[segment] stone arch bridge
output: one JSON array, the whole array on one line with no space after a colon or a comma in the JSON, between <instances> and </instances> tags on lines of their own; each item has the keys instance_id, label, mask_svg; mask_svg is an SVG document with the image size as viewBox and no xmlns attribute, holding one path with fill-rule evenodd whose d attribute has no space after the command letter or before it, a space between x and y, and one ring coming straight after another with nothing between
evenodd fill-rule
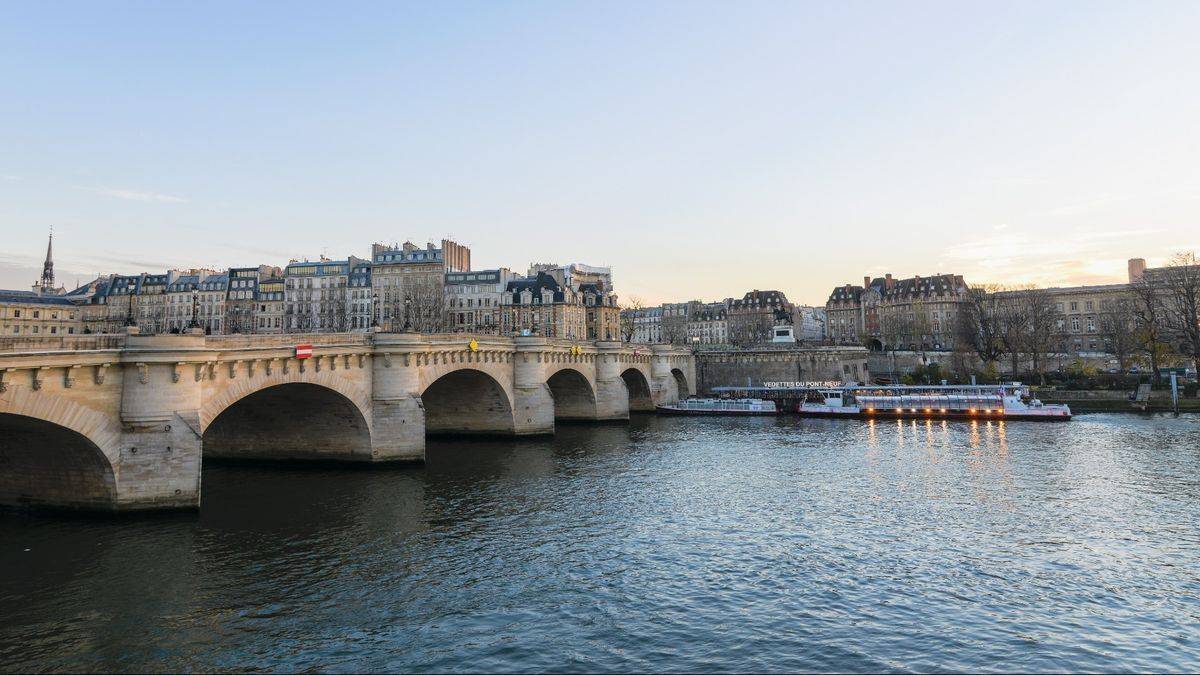
<instances>
[{"instance_id":1,"label":"stone arch bridge","mask_svg":"<svg viewBox=\"0 0 1200 675\"><path fill-rule=\"evenodd\" d=\"M11 340L0 344L0 503L106 510L198 507L202 457L369 462L423 462L427 434L533 435L554 433L556 420L628 420L631 411L647 411L695 392L695 364L689 350L667 346L559 340L534 337L472 337L461 335L360 333L268 336L141 335L64 337L42 342ZM297 344L313 344L312 358L296 359Z\"/></svg>"}]
</instances>

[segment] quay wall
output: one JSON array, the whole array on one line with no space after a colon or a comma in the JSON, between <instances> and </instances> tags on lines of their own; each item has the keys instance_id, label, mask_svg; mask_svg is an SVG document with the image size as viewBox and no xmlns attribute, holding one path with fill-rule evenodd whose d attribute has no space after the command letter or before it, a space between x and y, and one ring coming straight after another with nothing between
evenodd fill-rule
<instances>
[{"instance_id":1,"label":"quay wall","mask_svg":"<svg viewBox=\"0 0 1200 675\"><path fill-rule=\"evenodd\" d=\"M866 382L870 379L867 350L863 347L848 346L844 347L809 347L773 348L767 347L705 351L696 351L695 362L698 392L710 394L714 387L729 386L763 386L769 382L812 382L819 381Z\"/></svg>"}]
</instances>

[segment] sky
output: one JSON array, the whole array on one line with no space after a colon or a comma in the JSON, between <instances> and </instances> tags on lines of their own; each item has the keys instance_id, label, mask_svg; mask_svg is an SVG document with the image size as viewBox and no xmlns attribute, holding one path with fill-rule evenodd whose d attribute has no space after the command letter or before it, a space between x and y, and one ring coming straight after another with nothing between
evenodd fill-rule
<instances>
[{"instance_id":1,"label":"sky","mask_svg":"<svg viewBox=\"0 0 1200 675\"><path fill-rule=\"evenodd\" d=\"M367 256L371 243L452 239L471 246L474 266L525 270L532 261L610 265L622 301L716 300L758 289L782 289L793 302L822 304L833 286L861 282L864 275L958 273L972 283L1060 285L1122 281L1130 256L1161 263L1173 252L1200 249L1200 2L662 2L194 3L32 2L2 0L0 12L0 288L26 288L37 278L51 227L59 281L69 285L100 273L287 263L290 258Z\"/></svg>"}]
</instances>

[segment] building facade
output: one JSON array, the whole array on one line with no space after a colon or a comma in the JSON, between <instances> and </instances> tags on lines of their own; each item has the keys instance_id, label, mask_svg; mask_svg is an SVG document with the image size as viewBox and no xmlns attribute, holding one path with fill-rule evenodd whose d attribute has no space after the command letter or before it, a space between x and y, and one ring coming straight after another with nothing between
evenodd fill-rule
<instances>
[{"instance_id":1,"label":"building facade","mask_svg":"<svg viewBox=\"0 0 1200 675\"><path fill-rule=\"evenodd\" d=\"M740 346L749 346L771 342L775 325L792 323L792 305L781 291L773 290L761 291L756 289L746 293L743 297L732 302L727 313L728 319L728 336L731 343Z\"/></svg>"},{"instance_id":2,"label":"building facade","mask_svg":"<svg viewBox=\"0 0 1200 675\"><path fill-rule=\"evenodd\" d=\"M352 256L344 260L331 260L324 258L317 261L290 262L284 269L285 293L284 315L285 332L344 332L350 329L349 282L351 268L362 260Z\"/></svg>"},{"instance_id":3,"label":"building facade","mask_svg":"<svg viewBox=\"0 0 1200 675\"><path fill-rule=\"evenodd\" d=\"M862 344L874 349L917 349L944 350L953 348L957 313L969 290L961 275L945 274L896 280L889 274L879 278L864 277L864 286L848 285L834 288L825 306L828 338L839 344Z\"/></svg>"},{"instance_id":4,"label":"building facade","mask_svg":"<svg viewBox=\"0 0 1200 675\"><path fill-rule=\"evenodd\" d=\"M687 327L688 341L692 344L716 346L715 345L729 345L728 326L728 308L732 300L703 304L689 316Z\"/></svg>"},{"instance_id":5,"label":"building facade","mask_svg":"<svg viewBox=\"0 0 1200 675\"><path fill-rule=\"evenodd\" d=\"M82 309L70 299L61 295L41 294L36 292L0 290L0 336L46 336L71 335L83 332Z\"/></svg>"},{"instance_id":6,"label":"building facade","mask_svg":"<svg viewBox=\"0 0 1200 675\"><path fill-rule=\"evenodd\" d=\"M793 319L794 333L797 340L804 342L820 342L826 340L826 332L827 316L825 307L801 306L796 306L793 311Z\"/></svg>"},{"instance_id":7,"label":"building facade","mask_svg":"<svg viewBox=\"0 0 1200 675\"><path fill-rule=\"evenodd\" d=\"M582 339L587 334L585 308L576 291L559 283L556 278L544 272L539 272L532 278L510 281L502 298L501 313L501 332L506 335L537 335L545 337Z\"/></svg>"},{"instance_id":8,"label":"building facade","mask_svg":"<svg viewBox=\"0 0 1200 675\"><path fill-rule=\"evenodd\" d=\"M445 311L448 331L486 334L501 334L502 308L509 283L525 278L507 268L462 272L447 272L444 279L445 293Z\"/></svg>"},{"instance_id":9,"label":"building facade","mask_svg":"<svg viewBox=\"0 0 1200 675\"><path fill-rule=\"evenodd\" d=\"M406 325L419 332L439 332L445 329L445 274L453 272L470 272L470 248L448 240L442 240L440 248L429 242L423 249L409 242L396 246L387 246L377 243L372 246L372 283L378 300L381 326L388 331L399 331Z\"/></svg>"}]
</instances>

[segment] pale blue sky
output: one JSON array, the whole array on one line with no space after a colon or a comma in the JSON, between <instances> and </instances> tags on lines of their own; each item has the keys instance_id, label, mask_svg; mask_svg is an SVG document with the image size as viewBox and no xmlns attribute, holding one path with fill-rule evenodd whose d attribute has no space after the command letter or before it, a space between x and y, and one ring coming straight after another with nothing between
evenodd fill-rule
<instances>
[{"instance_id":1,"label":"pale blue sky","mask_svg":"<svg viewBox=\"0 0 1200 675\"><path fill-rule=\"evenodd\" d=\"M734 296L752 288L778 288L797 301L822 303L832 286L875 274L963 273L969 281L1063 283L1122 279L1128 256L1157 260L1200 241L1200 2L863 3L565 3L60 3L0 2L0 287L26 287L36 276L49 227L56 229L56 265L67 282L100 271L154 271L168 266L282 264L290 257L365 255L371 242L454 238L471 246L476 267L574 261L614 266L618 293L651 301Z\"/></svg>"}]
</instances>

